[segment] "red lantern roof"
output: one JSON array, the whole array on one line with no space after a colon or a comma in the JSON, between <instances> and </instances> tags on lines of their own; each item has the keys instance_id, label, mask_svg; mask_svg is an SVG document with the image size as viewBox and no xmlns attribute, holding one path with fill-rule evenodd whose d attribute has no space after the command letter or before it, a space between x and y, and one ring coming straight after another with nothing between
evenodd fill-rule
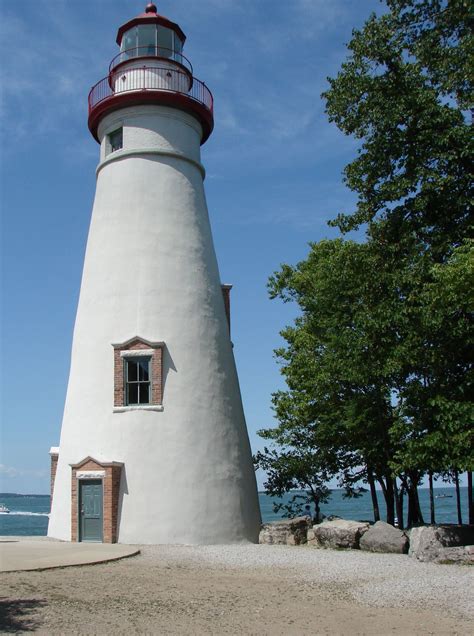
<instances>
[{"instance_id":1,"label":"red lantern roof","mask_svg":"<svg viewBox=\"0 0 474 636\"><path fill-rule=\"evenodd\" d=\"M121 45L122 38L125 32L135 26L145 24L158 24L167 28L171 29L176 33L183 43L186 39L185 34L177 24L158 14L156 5L151 2L145 7L145 12L134 18L119 28L116 41L119 46Z\"/></svg>"}]
</instances>

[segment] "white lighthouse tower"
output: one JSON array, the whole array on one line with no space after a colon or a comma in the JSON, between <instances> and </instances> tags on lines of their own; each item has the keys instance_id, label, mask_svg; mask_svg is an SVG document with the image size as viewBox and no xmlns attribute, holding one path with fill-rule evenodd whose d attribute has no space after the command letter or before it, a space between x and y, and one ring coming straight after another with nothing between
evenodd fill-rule
<instances>
[{"instance_id":1,"label":"white lighthouse tower","mask_svg":"<svg viewBox=\"0 0 474 636\"><path fill-rule=\"evenodd\" d=\"M256 484L230 337L228 304L229 285L221 285L204 194L200 148L213 130L213 97L205 84L194 77L192 66L181 52L186 37L178 25L158 14L155 4L147 5L145 12L119 28L117 40L121 52L111 61L108 75L92 88L89 97L89 129L101 146L96 189L73 339L71 366L59 448L51 448L53 497L48 535L62 540L134 543L183 543L194 544L257 541L260 521Z\"/></svg>"}]
</instances>

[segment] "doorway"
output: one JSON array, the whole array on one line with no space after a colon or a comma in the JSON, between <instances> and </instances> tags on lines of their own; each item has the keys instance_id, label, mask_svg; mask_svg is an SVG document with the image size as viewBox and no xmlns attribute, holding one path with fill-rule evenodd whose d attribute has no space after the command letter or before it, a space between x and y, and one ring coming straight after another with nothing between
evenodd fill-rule
<instances>
[{"instance_id":1,"label":"doorway","mask_svg":"<svg viewBox=\"0 0 474 636\"><path fill-rule=\"evenodd\" d=\"M84 542L103 542L103 485L102 480L79 480L79 541Z\"/></svg>"}]
</instances>

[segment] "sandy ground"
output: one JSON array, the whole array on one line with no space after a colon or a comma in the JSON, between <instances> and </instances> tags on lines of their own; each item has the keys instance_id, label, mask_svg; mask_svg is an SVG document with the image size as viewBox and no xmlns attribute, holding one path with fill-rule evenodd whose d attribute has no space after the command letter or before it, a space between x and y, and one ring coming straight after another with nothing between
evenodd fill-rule
<instances>
[{"instance_id":1,"label":"sandy ground","mask_svg":"<svg viewBox=\"0 0 474 636\"><path fill-rule=\"evenodd\" d=\"M0 633L77 634L273 634L378 634L416 635L435 634L472 634L474 568L418 563L405 556L322 550L281 546L212 546L206 547L144 546L141 555L112 563L35 572L6 573L2 575L0 598Z\"/></svg>"}]
</instances>

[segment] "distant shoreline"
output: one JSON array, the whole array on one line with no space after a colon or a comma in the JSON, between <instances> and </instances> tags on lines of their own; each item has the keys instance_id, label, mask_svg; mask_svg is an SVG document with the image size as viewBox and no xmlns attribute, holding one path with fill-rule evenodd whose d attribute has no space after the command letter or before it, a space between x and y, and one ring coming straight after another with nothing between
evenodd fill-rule
<instances>
[{"instance_id":1,"label":"distant shoreline","mask_svg":"<svg viewBox=\"0 0 474 636\"><path fill-rule=\"evenodd\" d=\"M455 485L447 485L445 486L434 486L433 490L446 490L450 489L455 490ZM344 492L344 488L330 488L329 490L332 492ZM429 490L429 486L419 486L417 490ZM266 494L266 491L259 490L257 494ZM376 491L379 493L382 493L382 489L376 487ZM288 492L303 492L303 491L296 489ZM460 488L466 488L466 486L460 484ZM366 490L368 493L368 488L364 487Z\"/></svg>"},{"instance_id":2,"label":"distant shoreline","mask_svg":"<svg viewBox=\"0 0 474 636\"><path fill-rule=\"evenodd\" d=\"M0 497L50 497L50 494L23 493L5 492L0 492ZM434 486L434 490L446 490L450 489L455 490L455 485L447 485L445 486ZM331 488L330 491L335 492L344 491L344 489L338 488ZM420 486L417 490L429 490L428 486ZM266 495L266 492L263 490L258 490L258 495ZM301 492L303 491L297 490L289 492ZM377 492L382 492L381 489L377 488ZM461 485L460 487L464 488L466 487Z\"/></svg>"},{"instance_id":3,"label":"distant shoreline","mask_svg":"<svg viewBox=\"0 0 474 636\"><path fill-rule=\"evenodd\" d=\"M38 494L30 493L26 494L18 493L4 492L0 492L0 497L50 497L50 494Z\"/></svg>"}]
</instances>

